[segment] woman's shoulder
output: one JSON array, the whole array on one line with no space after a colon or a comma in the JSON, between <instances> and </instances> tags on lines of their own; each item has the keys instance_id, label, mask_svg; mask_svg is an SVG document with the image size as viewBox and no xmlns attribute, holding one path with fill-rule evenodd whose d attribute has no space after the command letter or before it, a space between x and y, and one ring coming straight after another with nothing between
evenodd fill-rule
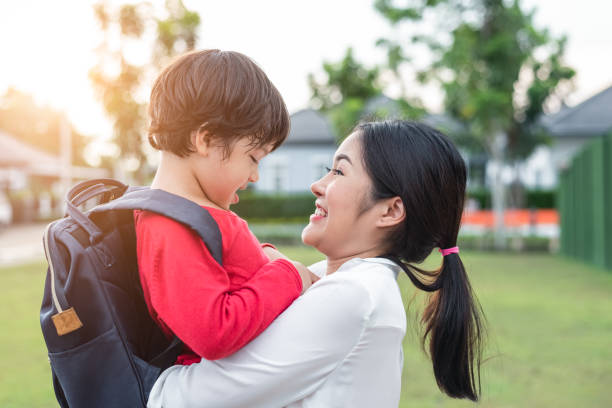
<instances>
[{"instance_id":1,"label":"woman's shoulder","mask_svg":"<svg viewBox=\"0 0 612 408\"><path fill-rule=\"evenodd\" d=\"M371 310L368 323L372 326L390 326L397 327L405 331L406 327L406 314L397 280L400 269L398 265L384 258L356 258L345 264L329 278L335 277L338 281L350 282L351 287L361 287L362 293L367 293Z\"/></svg>"}]
</instances>

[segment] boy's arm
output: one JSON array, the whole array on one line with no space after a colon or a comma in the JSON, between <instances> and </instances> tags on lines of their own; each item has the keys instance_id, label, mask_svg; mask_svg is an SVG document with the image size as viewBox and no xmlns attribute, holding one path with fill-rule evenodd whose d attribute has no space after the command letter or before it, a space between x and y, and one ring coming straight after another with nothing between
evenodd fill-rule
<instances>
[{"instance_id":1,"label":"boy's arm","mask_svg":"<svg viewBox=\"0 0 612 408\"><path fill-rule=\"evenodd\" d=\"M187 366L174 366L163 372L152 389L148 404L151 408L168 406L181 407L206 406L227 408L252 407L281 407L302 399L313 393L354 349L362 335L372 306L366 289L350 280L324 279L316 284L303 296L297 300L259 336L248 345L230 357L215 361L205 361ZM381 345L367 344L371 348ZM379 369L386 370L383 365Z\"/></svg>"},{"instance_id":2,"label":"boy's arm","mask_svg":"<svg viewBox=\"0 0 612 408\"><path fill-rule=\"evenodd\" d=\"M203 242L194 234L180 224L162 217L148 220L145 231L139 230L139 262L151 260L151 268L141 268L141 279L148 289L151 305L160 320L176 335L197 354L209 360L215 360L232 354L258 335L288 306L299 296L302 289L302 281L294 265L288 260L280 259L264 264L253 277L238 287L231 287L228 274L212 257Z\"/></svg>"}]
</instances>

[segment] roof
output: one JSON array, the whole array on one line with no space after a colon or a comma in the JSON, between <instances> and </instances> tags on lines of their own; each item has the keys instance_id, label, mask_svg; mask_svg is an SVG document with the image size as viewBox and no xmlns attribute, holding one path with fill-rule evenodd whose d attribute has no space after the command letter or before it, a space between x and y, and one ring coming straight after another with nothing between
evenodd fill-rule
<instances>
[{"instance_id":1,"label":"roof","mask_svg":"<svg viewBox=\"0 0 612 408\"><path fill-rule=\"evenodd\" d=\"M0 167L15 167L24 169L29 174L58 177L61 176L63 166L60 158L46 152L39 150L32 146L22 142L11 135L0 130L0 162ZM107 170L87 167L71 166L72 177L93 178L106 176Z\"/></svg>"},{"instance_id":2,"label":"roof","mask_svg":"<svg viewBox=\"0 0 612 408\"><path fill-rule=\"evenodd\" d=\"M382 115L385 117L381 119L399 117L401 113L400 110L399 103L395 100L383 94L372 97L366 101L363 111L365 116L372 116L376 117Z\"/></svg>"},{"instance_id":3,"label":"roof","mask_svg":"<svg viewBox=\"0 0 612 408\"><path fill-rule=\"evenodd\" d=\"M318 111L311 109L306 109L295 112L291 116L291 128L287 139L283 145L309 144L330 145L336 146L336 140L329 121Z\"/></svg>"},{"instance_id":4,"label":"roof","mask_svg":"<svg viewBox=\"0 0 612 408\"><path fill-rule=\"evenodd\" d=\"M0 150L0 166L5 167L28 167L35 164L44 166L47 165L55 165L58 159L47 153L39 150L31 146L20 141L14 137L0 130L0 145L3 147Z\"/></svg>"},{"instance_id":5,"label":"roof","mask_svg":"<svg viewBox=\"0 0 612 408\"><path fill-rule=\"evenodd\" d=\"M459 134L464 133L467 131L465 126L461 122L449 115L445 114L427 114L420 120L424 123L450 136Z\"/></svg>"},{"instance_id":6,"label":"roof","mask_svg":"<svg viewBox=\"0 0 612 408\"><path fill-rule=\"evenodd\" d=\"M540 123L554 136L559 137L589 137L602 135L612 131L612 85L592 97L573 107L566 107L554 114L543 117Z\"/></svg>"}]
</instances>

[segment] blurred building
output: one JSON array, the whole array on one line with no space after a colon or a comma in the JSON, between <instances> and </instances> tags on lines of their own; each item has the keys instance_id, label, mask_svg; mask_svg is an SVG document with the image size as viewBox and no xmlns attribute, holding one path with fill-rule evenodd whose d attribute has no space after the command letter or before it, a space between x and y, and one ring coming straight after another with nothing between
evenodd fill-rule
<instances>
[{"instance_id":1,"label":"blurred building","mask_svg":"<svg viewBox=\"0 0 612 408\"><path fill-rule=\"evenodd\" d=\"M483 153L474 153L460 147L459 149L468 170L468 188L481 188L486 186L486 176L487 156ZM402 117L402 112L397 101L385 95L379 95L369 100L366 104L364 110L364 117L373 119L382 118L398 118ZM424 123L440 131L454 139L466 133L467 129L462 123L448 115L444 114L439 114L427 113L419 120Z\"/></svg>"},{"instance_id":2,"label":"blurred building","mask_svg":"<svg viewBox=\"0 0 612 408\"><path fill-rule=\"evenodd\" d=\"M502 169L502 179L509 184L519 181L522 186L529 189L552 189L557 187L559 171L566 167L584 144L593 139L612 132L612 86L573 107L565 107L555 114L544 116L540 122L541 126L553 137L551 146L538 146L529 157L516 166L507 166ZM303 109L291 115L291 131L285 143L262 161L260 171L260 181L254 185L255 190L265 192L307 192L311 183L325 174L325 167L331 165L337 144L335 135L330 124L323 114L312 109ZM494 164L490 162L485 154L475 154L461 148L468 170L468 186L472 188L489 187L492 175L497 171ZM380 95L367 102L363 115L368 118L401 116L400 109L396 101L384 95ZM467 132L460 122L445 114L427 114L421 120L453 137Z\"/></svg>"},{"instance_id":3,"label":"blurred building","mask_svg":"<svg viewBox=\"0 0 612 408\"><path fill-rule=\"evenodd\" d=\"M24 143L7 133L0 130L0 224L8 224L11 220L26 221L53 216L66 189L66 184L71 180L107 177L107 170L80 166L72 166L62 161L60 157L55 156Z\"/></svg>"},{"instance_id":4,"label":"blurred building","mask_svg":"<svg viewBox=\"0 0 612 408\"><path fill-rule=\"evenodd\" d=\"M592 97L573 107L564 106L559 112L544 117L541 122L544 127L555 139L551 157L557 168L564 168L568 166L571 160L585 144L594 138L601 137L612 132L612 85Z\"/></svg>"},{"instance_id":5,"label":"blurred building","mask_svg":"<svg viewBox=\"0 0 612 408\"><path fill-rule=\"evenodd\" d=\"M552 138L552 144L548 146L539 146L521 165L519 169L522 184L531 188L554 188L558 185L560 171L568 167L574 157L583 147L587 143L595 138L601 137L612 132L612 86L573 107L563 106L558 112L541 117L540 124Z\"/></svg>"},{"instance_id":6,"label":"blurred building","mask_svg":"<svg viewBox=\"0 0 612 408\"><path fill-rule=\"evenodd\" d=\"M312 109L303 109L291 115L291 129L286 141L276 150L262 160L260 166L260 181L254 184L254 190L264 192L273 192L292 193L309 191L310 184L321 177L327 172L326 167L331 166L337 145L335 137L329 122L321 113Z\"/></svg>"}]
</instances>

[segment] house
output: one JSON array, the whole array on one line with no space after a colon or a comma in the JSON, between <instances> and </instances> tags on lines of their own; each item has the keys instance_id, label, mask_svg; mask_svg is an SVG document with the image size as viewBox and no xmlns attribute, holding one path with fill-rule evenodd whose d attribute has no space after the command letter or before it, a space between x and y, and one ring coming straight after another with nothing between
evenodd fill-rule
<instances>
[{"instance_id":1,"label":"house","mask_svg":"<svg viewBox=\"0 0 612 408\"><path fill-rule=\"evenodd\" d=\"M0 210L3 215L8 213L13 220L30 220L40 217L46 218L57 212L58 202L53 202L53 198L63 198L67 188L74 179L84 179L108 177L108 173L105 169L101 169L79 166L73 166L63 162L61 158L40 150L22 142L6 132L0 131L0 201L6 208L7 196L12 196L13 206L12 211ZM0 223L10 223L6 215L1 218Z\"/></svg>"},{"instance_id":2,"label":"house","mask_svg":"<svg viewBox=\"0 0 612 408\"><path fill-rule=\"evenodd\" d=\"M468 188L480 188L485 186L486 182L486 170L487 158L485 154L481 153L475 153L459 148L460 152L466 163L468 171ZM364 108L364 117L369 118L398 118L402 117L402 112L397 101L385 95L379 95L368 100ZM438 130L451 137L463 134L467 131L464 124L446 114L437 114L427 113L419 120L424 123Z\"/></svg>"},{"instance_id":3,"label":"house","mask_svg":"<svg viewBox=\"0 0 612 408\"><path fill-rule=\"evenodd\" d=\"M552 149L551 158L557 169L567 167L573 157L584 144L593 139L608 134L612 131L612 85L606 89L577 105L571 108L564 106L557 114L545 116L540 123L555 139Z\"/></svg>"},{"instance_id":4,"label":"house","mask_svg":"<svg viewBox=\"0 0 612 408\"><path fill-rule=\"evenodd\" d=\"M573 107L565 107L557 113L543 117L539 124L553 137L552 146L538 146L530 156L517 166L507 166L502 169L502 178L508 185L518 178L523 186L532 189L551 189L556 187L560 170L568 165L575 154L585 143L612 131L612 86ZM260 171L260 181L254 185L255 191L268 192L282 192L291 193L308 191L310 184L324 174L326 166L330 166L337 144L336 139L329 122L321 113L311 109L303 109L291 115L291 131L285 143L262 161ZM485 187L489 185L496 170L494 164L489 162L485 154L474 154L460 149L468 168L468 186L472 188ZM400 113L396 101L384 95L380 95L368 101L364 110L365 117L380 115L387 117L399 117ZM451 136L465 132L462 124L447 115L441 114L427 114L421 120Z\"/></svg>"},{"instance_id":5,"label":"house","mask_svg":"<svg viewBox=\"0 0 612 408\"><path fill-rule=\"evenodd\" d=\"M324 175L327 167L332 166L333 156L338 145L330 123L324 115L314 109L303 109L291 115L291 129L287 140L275 151L262 160L260 168L260 181L253 186L255 191L269 193L277 192L294 193L309 191L310 184ZM363 114L367 117L400 117L400 112L396 101L384 95L380 95L368 101ZM486 158L466 152L461 152L467 162L470 175L470 184L476 187L484 185ZM449 134L457 133L463 131L460 123L446 115L427 114L422 121Z\"/></svg>"},{"instance_id":6,"label":"house","mask_svg":"<svg viewBox=\"0 0 612 408\"><path fill-rule=\"evenodd\" d=\"M539 124L553 139L551 146L539 146L534 151L520 166L519 171L522 184L531 188L555 188L558 183L558 177L561 170L569 166L573 158L583 145L594 139L612 132L612 85L572 108L565 105L556 113L543 116Z\"/></svg>"},{"instance_id":7,"label":"house","mask_svg":"<svg viewBox=\"0 0 612 408\"><path fill-rule=\"evenodd\" d=\"M254 189L259 192L272 193L295 193L308 191L312 183L323 176L327 172L326 168L331 166L337 145L336 139L329 122L321 113L312 109L303 109L291 115L291 129L286 141L276 150L262 160L260 166L260 181L254 184Z\"/></svg>"}]
</instances>

